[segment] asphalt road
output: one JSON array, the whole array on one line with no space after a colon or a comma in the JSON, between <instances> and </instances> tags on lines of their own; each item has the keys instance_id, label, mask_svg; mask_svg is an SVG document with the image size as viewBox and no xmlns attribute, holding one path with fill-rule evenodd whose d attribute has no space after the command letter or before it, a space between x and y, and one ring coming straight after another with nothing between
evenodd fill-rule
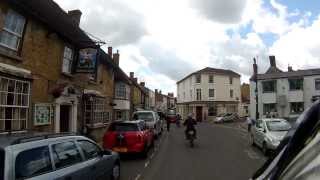
<instances>
[{"instance_id":1,"label":"asphalt road","mask_svg":"<svg viewBox=\"0 0 320 180\"><path fill-rule=\"evenodd\" d=\"M169 132L163 134L156 144L155 149L151 150L147 159L142 159L137 156L132 156L122 157L122 180L209 180L236 180L249 179L254 172L261 166L266 159L258 149L252 147L248 144L246 131L237 124L216 125L209 123L202 123L197 126L198 132L198 139L196 140L194 148L190 148L188 142L184 139L183 128L174 128Z\"/></svg>"}]
</instances>

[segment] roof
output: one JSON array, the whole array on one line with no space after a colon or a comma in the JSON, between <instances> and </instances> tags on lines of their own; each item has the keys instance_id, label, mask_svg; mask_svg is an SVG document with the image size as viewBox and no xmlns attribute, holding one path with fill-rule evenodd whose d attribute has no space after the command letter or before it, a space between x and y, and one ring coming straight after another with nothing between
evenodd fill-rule
<instances>
[{"instance_id":1,"label":"roof","mask_svg":"<svg viewBox=\"0 0 320 180\"><path fill-rule=\"evenodd\" d=\"M69 43L71 43L76 46L80 48L90 47L94 47L95 43L89 38L85 32L80 29L80 27L75 24L64 10L56 3L52 0L7 0L11 5L15 7L23 13L28 15L36 19L44 24L49 28L58 34L63 38L67 39Z\"/></svg>"},{"instance_id":2,"label":"roof","mask_svg":"<svg viewBox=\"0 0 320 180\"><path fill-rule=\"evenodd\" d=\"M231 70L227 69L220 69L208 67L205 68L200 70L192 73L188 75L181 80L177 82L177 84L183 81L193 75L201 73L201 74L205 74L206 73L210 74L225 75L235 77L241 77L241 75Z\"/></svg>"},{"instance_id":3,"label":"roof","mask_svg":"<svg viewBox=\"0 0 320 180\"><path fill-rule=\"evenodd\" d=\"M265 74L258 74L258 75L257 79L260 80L277 79L284 78L291 78L307 76L320 75L320 68L316 69L311 69L301 70L285 72L280 72ZM250 79L251 80L253 80L252 76Z\"/></svg>"},{"instance_id":4,"label":"roof","mask_svg":"<svg viewBox=\"0 0 320 180\"><path fill-rule=\"evenodd\" d=\"M118 66L115 70L115 81L122 81L128 84L132 84L132 83L130 79L124 71L119 67Z\"/></svg>"}]
</instances>

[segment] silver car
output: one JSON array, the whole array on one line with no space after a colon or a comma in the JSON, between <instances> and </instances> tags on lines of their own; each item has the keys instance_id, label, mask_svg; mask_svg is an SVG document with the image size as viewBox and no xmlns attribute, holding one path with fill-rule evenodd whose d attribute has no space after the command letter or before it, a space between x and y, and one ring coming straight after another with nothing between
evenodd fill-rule
<instances>
[{"instance_id":1,"label":"silver car","mask_svg":"<svg viewBox=\"0 0 320 180\"><path fill-rule=\"evenodd\" d=\"M286 120L282 119L259 119L253 127L251 131L251 135L250 140L252 144L252 145L256 145L262 148L263 153L267 155L270 150L275 150L279 145L282 140L290 129L291 125Z\"/></svg>"},{"instance_id":2,"label":"silver car","mask_svg":"<svg viewBox=\"0 0 320 180\"><path fill-rule=\"evenodd\" d=\"M137 111L133 113L133 119L136 120L143 120L145 121L148 128L153 130L155 137L157 137L161 134L162 130L162 126L159 115L156 112L152 111L148 111L144 110L146 111Z\"/></svg>"}]
</instances>

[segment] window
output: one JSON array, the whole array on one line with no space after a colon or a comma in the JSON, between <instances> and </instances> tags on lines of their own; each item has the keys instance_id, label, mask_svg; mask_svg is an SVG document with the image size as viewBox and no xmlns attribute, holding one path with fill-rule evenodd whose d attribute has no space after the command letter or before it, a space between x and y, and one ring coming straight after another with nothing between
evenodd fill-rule
<instances>
[{"instance_id":1,"label":"window","mask_svg":"<svg viewBox=\"0 0 320 180\"><path fill-rule=\"evenodd\" d=\"M320 90L320 79L315 79L315 88L316 90Z\"/></svg>"},{"instance_id":2,"label":"window","mask_svg":"<svg viewBox=\"0 0 320 180\"><path fill-rule=\"evenodd\" d=\"M267 93L276 92L276 81L274 80L270 81L266 81L262 82L263 92L263 93Z\"/></svg>"},{"instance_id":3,"label":"window","mask_svg":"<svg viewBox=\"0 0 320 180\"><path fill-rule=\"evenodd\" d=\"M212 105L211 104L208 108L208 116L216 116L217 114L217 110L216 106Z\"/></svg>"},{"instance_id":4,"label":"window","mask_svg":"<svg viewBox=\"0 0 320 180\"><path fill-rule=\"evenodd\" d=\"M299 114L303 112L304 110L304 103L302 102L293 102L291 103L290 104L290 113L293 114Z\"/></svg>"},{"instance_id":5,"label":"window","mask_svg":"<svg viewBox=\"0 0 320 180\"><path fill-rule=\"evenodd\" d=\"M40 147L24 151L19 154L18 155L16 159L15 166L16 179L23 179L32 177L43 174L44 173L49 172L53 170L50 158L49 148L46 146L42 147Z\"/></svg>"},{"instance_id":6,"label":"window","mask_svg":"<svg viewBox=\"0 0 320 180\"><path fill-rule=\"evenodd\" d=\"M27 127L27 122L29 106L30 86L30 82L13 79L0 76L0 132L7 131L16 131L25 130Z\"/></svg>"},{"instance_id":7,"label":"window","mask_svg":"<svg viewBox=\"0 0 320 180\"><path fill-rule=\"evenodd\" d=\"M190 95L191 101L193 97L192 93L192 90L190 90Z\"/></svg>"},{"instance_id":8,"label":"window","mask_svg":"<svg viewBox=\"0 0 320 180\"><path fill-rule=\"evenodd\" d=\"M139 131L139 127L138 124L134 123L114 123L109 127L109 131L122 132Z\"/></svg>"},{"instance_id":9,"label":"window","mask_svg":"<svg viewBox=\"0 0 320 180\"><path fill-rule=\"evenodd\" d=\"M234 94L234 91L232 90L230 90L230 98L233 98Z\"/></svg>"},{"instance_id":10,"label":"window","mask_svg":"<svg viewBox=\"0 0 320 180\"><path fill-rule=\"evenodd\" d=\"M84 107L85 113L85 119L87 124L95 124L108 123L110 120L110 112L107 111L107 106L108 102L105 98L101 97L96 97L90 96L85 99L85 104L84 102L85 108Z\"/></svg>"},{"instance_id":11,"label":"window","mask_svg":"<svg viewBox=\"0 0 320 180\"><path fill-rule=\"evenodd\" d=\"M276 105L275 103L271 103L269 104L263 104L263 114L266 115L267 115L272 112L277 112Z\"/></svg>"},{"instance_id":12,"label":"window","mask_svg":"<svg viewBox=\"0 0 320 180\"><path fill-rule=\"evenodd\" d=\"M12 10L9 10L5 18L4 26L1 32L0 33L0 45L16 51L19 47L21 41L25 23L25 18L19 14Z\"/></svg>"},{"instance_id":13,"label":"window","mask_svg":"<svg viewBox=\"0 0 320 180\"><path fill-rule=\"evenodd\" d=\"M201 83L201 74L197 74L196 77L196 83Z\"/></svg>"},{"instance_id":14,"label":"window","mask_svg":"<svg viewBox=\"0 0 320 180\"><path fill-rule=\"evenodd\" d=\"M65 73L70 74L72 69L73 55L73 50L70 48L66 46L64 49L63 64L62 68L62 72Z\"/></svg>"},{"instance_id":15,"label":"window","mask_svg":"<svg viewBox=\"0 0 320 180\"><path fill-rule=\"evenodd\" d=\"M213 83L214 81L214 76L213 75L209 75L209 83Z\"/></svg>"},{"instance_id":16,"label":"window","mask_svg":"<svg viewBox=\"0 0 320 180\"><path fill-rule=\"evenodd\" d=\"M233 84L233 77L229 77L229 83L232 84Z\"/></svg>"},{"instance_id":17,"label":"window","mask_svg":"<svg viewBox=\"0 0 320 180\"><path fill-rule=\"evenodd\" d=\"M53 158L56 169L58 169L73 165L82 161L81 156L74 142L63 142L65 143L61 143L53 145L52 149L53 153Z\"/></svg>"},{"instance_id":18,"label":"window","mask_svg":"<svg viewBox=\"0 0 320 180\"><path fill-rule=\"evenodd\" d=\"M78 141L78 144L82 150L84 154L86 160L95 158L99 156L99 153L101 150L97 145L91 142L84 140L80 140L82 141Z\"/></svg>"},{"instance_id":19,"label":"window","mask_svg":"<svg viewBox=\"0 0 320 180\"><path fill-rule=\"evenodd\" d=\"M126 84L122 83L117 83L116 86L116 98L127 99L129 99L129 95L128 93L130 92L126 92Z\"/></svg>"},{"instance_id":20,"label":"window","mask_svg":"<svg viewBox=\"0 0 320 180\"><path fill-rule=\"evenodd\" d=\"M209 89L209 97L214 97L214 96L215 92L214 94L214 89Z\"/></svg>"},{"instance_id":21,"label":"window","mask_svg":"<svg viewBox=\"0 0 320 180\"><path fill-rule=\"evenodd\" d=\"M292 90L303 90L303 79L291 79L287 80L289 81L289 89Z\"/></svg>"},{"instance_id":22,"label":"window","mask_svg":"<svg viewBox=\"0 0 320 180\"><path fill-rule=\"evenodd\" d=\"M201 96L201 89L196 89L196 100L200 101L202 99Z\"/></svg>"}]
</instances>

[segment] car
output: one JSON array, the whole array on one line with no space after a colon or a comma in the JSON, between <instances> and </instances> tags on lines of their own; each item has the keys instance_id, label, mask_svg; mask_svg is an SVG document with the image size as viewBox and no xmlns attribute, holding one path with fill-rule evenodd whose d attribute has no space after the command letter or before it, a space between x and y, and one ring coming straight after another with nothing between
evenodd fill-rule
<instances>
[{"instance_id":1,"label":"car","mask_svg":"<svg viewBox=\"0 0 320 180\"><path fill-rule=\"evenodd\" d=\"M156 112L148 110L145 110L141 111L135 111L133 114L133 120L144 120L146 123L147 127L151 129L152 130L155 137L157 138L161 133L163 128L161 127L163 126L159 116Z\"/></svg>"},{"instance_id":2,"label":"car","mask_svg":"<svg viewBox=\"0 0 320 180\"><path fill-rule=\"evenodd\" d=\"M120 162L118 154L109 150L103 150L93 141L85 137L72 134L54 134L32 133L20 133L22 134L0 135L0 180L30 179L44 180L51 179L97 179L120 180Z\"/></svg>"},{"instance_id":3,"label":"car","mask_svg":"<svg viewBox=\"0 0 320 180\"><path fill-rule=\"evenodd\" d=\"M168 121L171 123L176 123L177 119L177 115L175 110L173 109L168 109L167 114L167 118L166 116L167 120Z\"/></svg>"},{"instance_id":4,"label":"car","mask_svg":"<svg viewBox=\"0 0 320 180\"><path fill-rule=\"evenodd\" d=\"M216 117L214 121L214 123L218 123L229 122L233 122L239 119L238 115L235 113L223 113L225 114L221 114Z\"/></svg>"},{"instance_id":5,"label":"car","mask_svg":"<svg viewBox=\"0 0 320 180\"><path fill-rule=\"evenodd\" d=\"M273 180L282 179L287 180L310 179L319 179L320 175L319 173L320 163L319 159L320 157L319 151L320 137L320 125L319 127L320 120L319 116L320 112L320 101L316 101L312 106L307 109L301 114L285 137L281 142L274 155L268 159L262 167L256 171L251 179L258 180Z\"/></svg>"},{"instance_id":6,"label":"car","mask_svg":"<svg viewBox=\"0 0 320 180\"><path fill-rule=\"evenodd\" d=\"M270 151L272 151L276 150L280 143L291 128L290 124L287 120L278 118L266 118L262 119L258 119L251 131L250 139L251 143L251 144L256 145L262 149L263 153L267 155Z\"/></svg>"},{"instance_id":7,"label":"car","mask_svg":"<svg viewBox=\"0 0 320 180\"><path fill-rule=\"evenodd\" d=\"M149 129L147 127L145 122L141 120L136 121L123 121L113 122L108 129L105 134L103 140L103 147L106 149L112 149L112 150L122 154L135 153L143 155L144 157L147 156L148 151L154 144L154 139L153 132Z\"/></svg>"}]
</instances>

